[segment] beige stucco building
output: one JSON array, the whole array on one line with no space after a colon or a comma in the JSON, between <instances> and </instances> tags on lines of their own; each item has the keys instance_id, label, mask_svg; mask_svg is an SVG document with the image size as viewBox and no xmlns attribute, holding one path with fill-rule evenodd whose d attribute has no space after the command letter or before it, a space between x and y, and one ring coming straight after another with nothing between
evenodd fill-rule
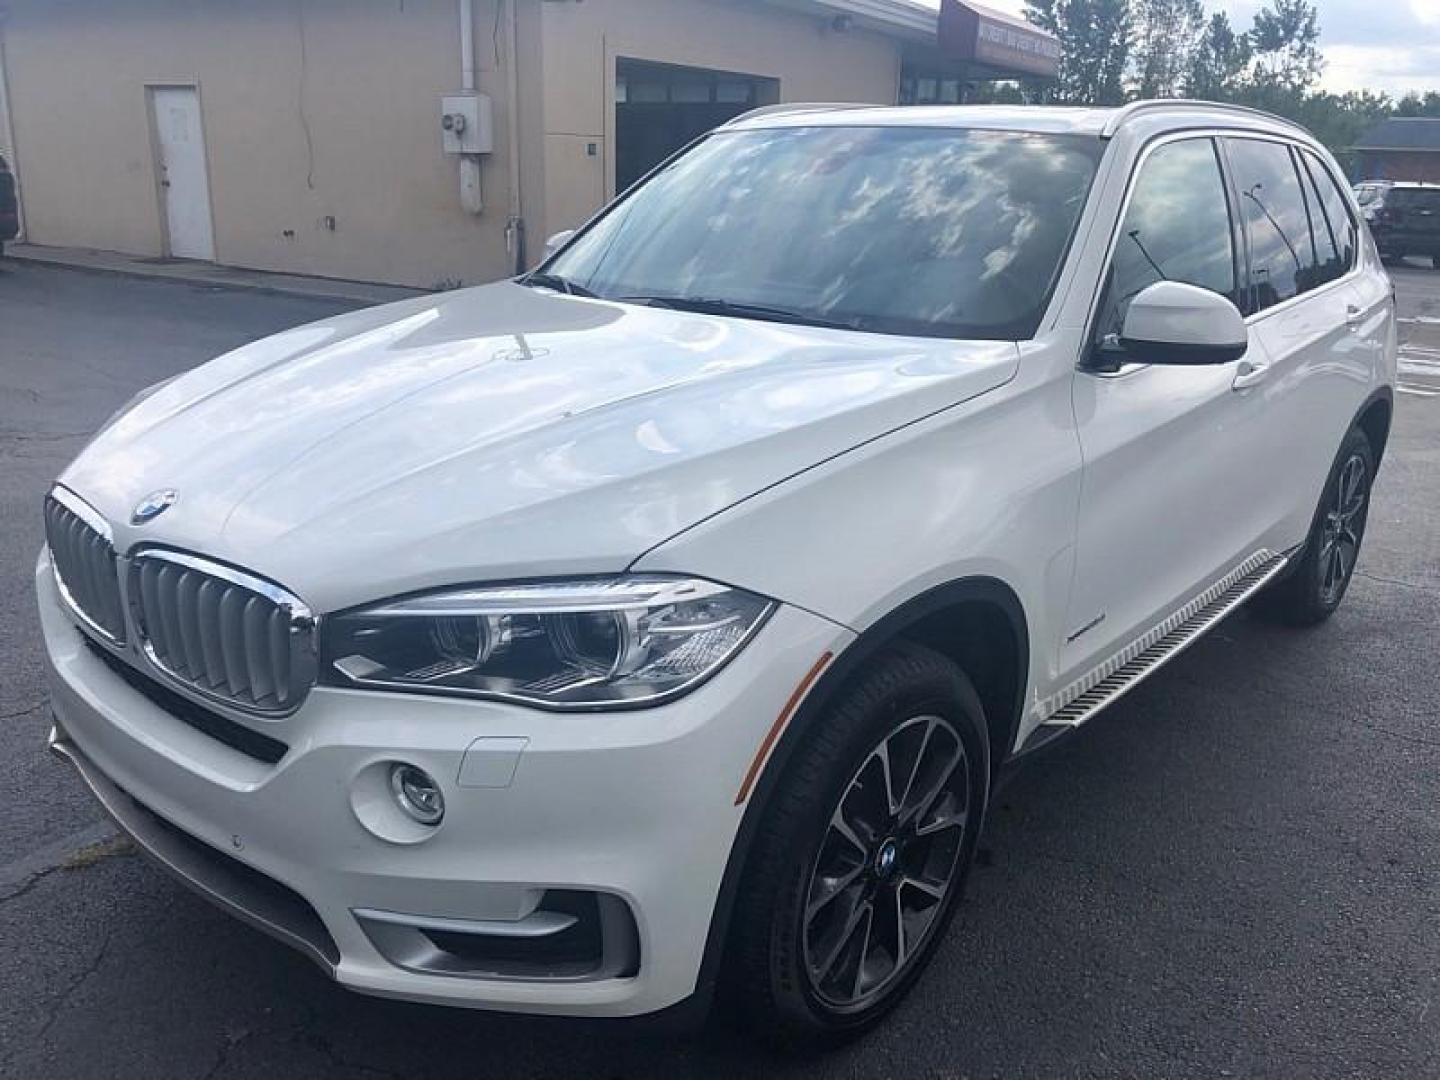
<instances>
[{"instance_id":1,"label":"beige stucco building","mask_svg":"<svg viewBox=\"0 0 1440 1080\"><path fill-rule=\"evenodd\" d=\"M626 183L699 132L756 105L805 100L892 103L919 85L938 99L968 74L952 47L943 48L937 12L911 0L125 0L0 0L0 148L17 172L26 240L34 244L102 249L152 257L191 256L235 266L427 287L494 279L539 258L547 234L581 223Z\"/></svg>"}]
</instances>

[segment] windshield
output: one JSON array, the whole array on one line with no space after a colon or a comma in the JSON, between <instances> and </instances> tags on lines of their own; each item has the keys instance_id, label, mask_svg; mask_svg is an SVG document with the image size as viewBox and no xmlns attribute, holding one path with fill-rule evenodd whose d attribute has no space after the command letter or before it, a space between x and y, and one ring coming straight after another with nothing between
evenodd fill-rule
<instances>
[{"instance_id":1,"label":"windshield","mask_svg":"<svg viewBox=\"0 0 1440 1080\"><path fill-rule=\"evenodd\" d=\"M1101 144L1092 138L975 130L896 127L813 127L717 132L631 192L543 269L550 278L596 296L753 317L907 335L1014 340L1034 336L1089 190Z\"/></svg>"}]
</instances>

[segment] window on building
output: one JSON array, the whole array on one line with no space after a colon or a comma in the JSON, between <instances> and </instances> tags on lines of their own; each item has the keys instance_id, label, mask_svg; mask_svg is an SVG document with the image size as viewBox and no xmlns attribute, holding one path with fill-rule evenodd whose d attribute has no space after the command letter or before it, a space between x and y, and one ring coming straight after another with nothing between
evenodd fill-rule
<instances>
[{"instance_id":1,"label":"window on building","mask_svg":"<svg viewBox=\"0 0 1440 1080\"><path fill-rule=\"evenodd\" d=\"M616 191L623 191L666 158L702 134L751 109L779 101L779 80L701 69L624 59L617 61L616 101Z\"/></svg>"},{"instance_id":2,"label":"window on building","mask_svg":"<svg viewBox=\"0 0 1440 1080\"><path fill-rule=\"evenodd\" d=\"M1238 296L1233 236L1227 196L1215 147L1211 139L1191 139L1162 145L1148 156L1142 165L1116 241L1100 316L1096 329L1098 342L1118 337L1131 300L1142 290L1158 281L1178 281L1211 290L1235 300Z\"/></svg>"}]
</instances>

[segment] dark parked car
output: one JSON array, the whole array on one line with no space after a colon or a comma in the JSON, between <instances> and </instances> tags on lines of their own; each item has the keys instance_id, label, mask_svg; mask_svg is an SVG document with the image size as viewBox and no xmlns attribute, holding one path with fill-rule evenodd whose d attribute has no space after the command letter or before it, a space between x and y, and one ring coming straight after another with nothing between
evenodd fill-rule
<instances>
[{"instance_id":1,"label":"dark parked car","mask_svg":"<svg viewBox=\"0 0 1440 1080\"><path fill-rule=\"evenodd\" d=\"M1413 182L1364 183L1356 188L1357 198L1383 257L1397 259L1410 255L1428 256L1436 269L1440 269L1440 184Z\"/></svg>"},{"instance_id":2,"label":"dark parked car","mask_svg":"<svg viewBox=\"0 0 1440 1080\"><path fill-rule=\"evenodd\" d=\"M5 241L13 239L18 235L19 223L14 178L4 158L0 156L0 254L3 254L3 245Z\"/></svg>"}]
</instances>

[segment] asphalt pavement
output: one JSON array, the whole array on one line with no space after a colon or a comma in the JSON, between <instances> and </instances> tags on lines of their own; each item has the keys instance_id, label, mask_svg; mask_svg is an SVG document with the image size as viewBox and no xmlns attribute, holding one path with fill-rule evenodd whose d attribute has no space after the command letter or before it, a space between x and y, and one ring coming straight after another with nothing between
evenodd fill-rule
<instances>
[{"instance_id":1,"label":"asphalt pavement","mask_svg":"<svg viewBox=\"0 0 1440 1080\"><path fill-rule=\"evenodd\" d=\"M1017 777L1000 795L966 901L934 967L886 1025L858 1043L815 1060L777 1060L724 1026L687 1038L616 1025L521 1019L363 998L334 986L299 956L211 908L116 842L79 780L42 750L48 724L31 578L41 538L40 501L50 481L98 425L137 390L252 338L341 310L335 303L102 276L28 265L0 268L0 1058L0 1077L412 1078L897 1077L1440 1077L1440 337L1440 271L1394 268L1405 342L1402 393L1357 578L1340 614L1314 632L1281 631L1239 615Z\"/></svg>"}]
</instances>

